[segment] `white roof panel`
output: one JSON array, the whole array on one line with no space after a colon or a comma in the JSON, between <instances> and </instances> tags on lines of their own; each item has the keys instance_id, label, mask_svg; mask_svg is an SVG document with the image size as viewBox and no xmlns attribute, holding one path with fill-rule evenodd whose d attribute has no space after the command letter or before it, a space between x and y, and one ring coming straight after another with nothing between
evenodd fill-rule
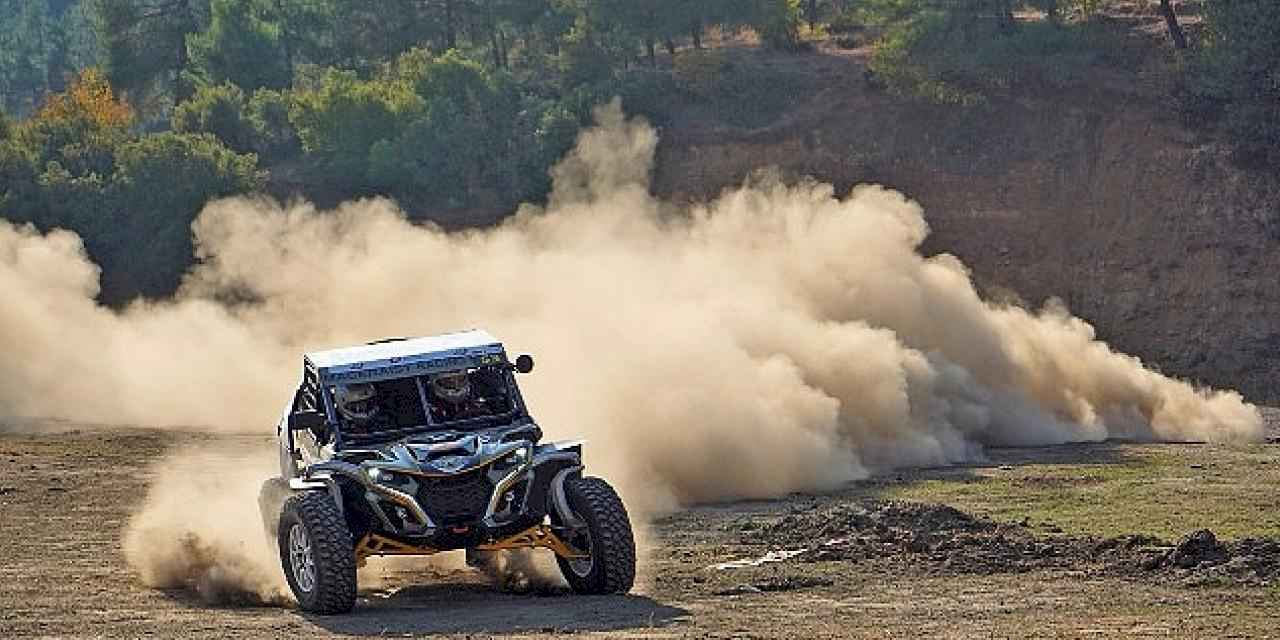
<instances>
[{"instance_id":1,"label":"white roof panel","mask_svg":"<svg viewBox=\"0 0 1280 640\"><path fill-rule=\"evenodd\" d=\"M355 365L385 366L407 360L418 360L422 356L432 355L449 356L461 356L502 353L503 346L494 336L482 330L472 330L462 332L394 341L314 352L306 354L306 359L319 370L321 377L327 377L324 373L348 369Z\"/></svg>"}]
</instances>

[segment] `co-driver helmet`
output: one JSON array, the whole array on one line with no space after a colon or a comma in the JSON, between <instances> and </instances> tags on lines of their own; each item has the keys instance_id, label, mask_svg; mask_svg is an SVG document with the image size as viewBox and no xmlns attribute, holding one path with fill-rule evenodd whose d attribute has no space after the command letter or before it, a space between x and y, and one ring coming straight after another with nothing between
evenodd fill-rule
<instances>
[{"instance_id":1,"label":"co-driver helmet","mask_svg":"<svg viewBox=\"0 0 1280 640\"><path fill-rule=\"evenodd\" d=\"M471 390L469 376L465 370L439 373L431 377L430 382L432 393L437 397L452 404L460 404L469 398Z\"/></svg>"}]
</instances>

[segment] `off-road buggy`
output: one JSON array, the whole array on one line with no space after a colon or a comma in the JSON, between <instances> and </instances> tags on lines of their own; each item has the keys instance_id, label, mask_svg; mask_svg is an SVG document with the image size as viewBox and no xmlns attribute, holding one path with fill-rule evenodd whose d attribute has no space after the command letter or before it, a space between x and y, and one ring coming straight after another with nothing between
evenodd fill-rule
<instances>
[{"instance_id":1,"label":"off-road buggy","mask_svg":"<svg viewBox=\"0 0 1280 640\"><path fill-rule=\"evenodd\" d=\"M357 347L306 354L301 384L278 426L281 476L265 481L259 501L268 531L278 542L282 568L302 610L321 613L345 613L356 601L356 569L374 555L423 555L466 548L469 561L504 549L543 548L553 551L566 581L575 592L591 594L622 593L632 588L635 570L635 547L628 515L614 490L602 479L584 476L580 441L541 443L542 430L529 414L513 374L530 372L534 362L526 355L511 363L501 343L481 330L423 338L388 340ZM444 379L467 392L442 398L435 385ZM356 403L363 420L348 420L342 402Z\"/></svg>"}]
</instances>

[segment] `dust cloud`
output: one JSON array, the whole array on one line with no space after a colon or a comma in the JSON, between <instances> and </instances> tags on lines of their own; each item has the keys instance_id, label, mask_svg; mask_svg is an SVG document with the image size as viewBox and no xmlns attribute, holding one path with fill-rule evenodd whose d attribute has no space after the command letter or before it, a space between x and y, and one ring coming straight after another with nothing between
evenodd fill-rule
<instances>
[{"instance_id":1,"label":"dust cloud","mask_svg":"<svg viewBox=\"0 0 1280 640\"><path fill-rule=\"evenodd\" d=\"M269 433L300 372L300 352L387 337L483 327L502 337L512 351L536 353L539 370L521 380L530 403L549 437L586 437L588 470L613 480L637 517L697 502L827 489L887 468L975 461L988 445L1037 445L1120 437L1155 440L1248 440L1261 438L1259 413L1236 392L1204 390L1156 373L1097 340L1092 327L1055 302L1033 311L981 300L964 265L952 255L922 256L917 250L929 231L920 206L890 189L867 185L837 195L830 185L757 177L705 204L683 207L655 199L647 188L658 136L650 126L624 117L617 104L598 110L599 126L583 133L575 150L553 170L555 188L545 209L527 205L497 228L452 233L413 224L388 200L362 200L319 212L311 204L241 198L212 202L193 225L199 259L173 300L140 302L118 313L94 304L98 273L73 234L55 231L46 235L0 223L0 350L0 414L243 432ZM182 502L176 485L156 484L141 523ZM256 489L237 498L252 506Z\"/></svg>"},{"instance_id":2,"label":"dust cloud","mask_svg":"<svg viewBox=\"0 0 1280 640\"><path fill-rule=\"evenodd\" d=\"M479 567L491 584L503 591L511 593L554 593L567 589L567 584L559 573L552 555L528 549L489 551L480 558Z\"/></svg>"},{"instance_id":3,"label":"dust cloud","mask_svg":"<svg viewBox=\"0 0 1280 640\"><path fill-rule=\"evenodd\" d=\"M276 462L270 451L257 448L233 448L223 444L217 452L186 450L171 455L156 465L152 484L141 507L128 522L122 543L125 558L147 586L195 593L203 602L221 604L267 604L287 602L287 589L274 545L262 525L256 498L262 479L276 473Z\"/></svg>"}]
</instances>

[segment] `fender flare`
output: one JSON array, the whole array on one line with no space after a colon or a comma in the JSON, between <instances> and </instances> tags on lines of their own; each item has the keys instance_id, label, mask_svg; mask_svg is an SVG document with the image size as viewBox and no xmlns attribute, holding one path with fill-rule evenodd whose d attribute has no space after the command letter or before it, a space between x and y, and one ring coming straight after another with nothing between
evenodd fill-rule
<instances>
[{"instance_id":1,"label":"fender flare","mask_svg":"<svg viewBox=\"0 0 1280 640\"><path fill-rule=\"evenodd\" d=\"M566 480L572 473L579 473L585 468L582 464L561 469L553 478L551 484L552 500L553 506L563 522L572 529L580 529L586 526L585 522L573 511L569 504L565 487Z\"/></svg>"},{"instance_id":2,"label":"fender flare","mask_svg":"<svg viewBox=\"0 0 1280 640\"><path fill-rule=\"evenodd\" d=\"M315 474L305 478L293 477L288 479L289 488L295 492L316 491L324 490L329 492L331 498L334 502L340 515L345 516L345 512L341 489L330 474Z\"/></svg>"}]
</instances>

